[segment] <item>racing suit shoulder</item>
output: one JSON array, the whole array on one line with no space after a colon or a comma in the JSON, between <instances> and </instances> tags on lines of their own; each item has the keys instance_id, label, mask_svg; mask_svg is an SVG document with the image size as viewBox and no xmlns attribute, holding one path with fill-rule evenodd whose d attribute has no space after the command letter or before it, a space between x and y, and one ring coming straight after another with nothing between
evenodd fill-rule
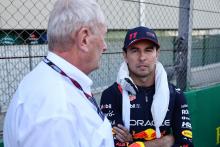
<instances>
[{"instance_id":1,"label":"racing suit shoulder","mask_svg":"<svg viewBox=\"0 0 220 147\"><path fill-rule=\"evenodd\" d=\"M102 95L101 96L100 105L101 109L103 112L107 117L110 121L112 125L113 126L118 123L123 124L122 121L122 95L120 91L120 88L117 83L115 83L103 91Z\"/></svg>"},{"instance_id":2,"label":"racing suit shoulder","mask_svg":"<svg viewBox=\"0 0 220 147\"><path fill-rule=\"evenodd\" d=\"M101 109L105 109L101 106L104 104L111 104L120 106L120 105L122 102L122 94L121 94L119 85L116 83L113 84L102 92L100 103Z\"/></svg>"}]
</instances>

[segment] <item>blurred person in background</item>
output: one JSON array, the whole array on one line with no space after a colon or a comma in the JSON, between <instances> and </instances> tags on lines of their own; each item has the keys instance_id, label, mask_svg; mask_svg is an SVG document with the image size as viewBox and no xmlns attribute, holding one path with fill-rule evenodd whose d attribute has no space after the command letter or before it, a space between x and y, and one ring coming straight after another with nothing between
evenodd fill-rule
<instances>
[{"instance_id":1,"label":"blurred person in background","mask_svg":"<svg viewBox=\"0 0 220 147\"><path fill-rule=\"evenodd\" d=\"M4 129L4 146L7 147L110 147L114 146L111 124L101 111L92 95L91 90L92 81L87 75L98 68L101 55L107 48L104 38L107 31L105 19L102 11L95 0L58 0L55 4L49 18L48 29L48 40L49 54L37 66L34 70L29 73L21 82L17 90L12 99L5 118Z\"/></svg>"},{"instance_id":2,"label":"blurred person in background","mask_svg":"<svg viewBox=\"0 0 220 147\"><path fill-rule=\"evenodd\" d=\"M166 72L162 64L158 61L160 48L156 34L152 29L140 26L129 30L125 37L123 50L124 60L118 72L117 81L103 92L101 98L101 103L100 103L102 111L107 115L113 127L114 141L116 147L169 147L173 146L178 147L189 147L193 146L192 141L192 130L187 102L183 92L172 84L168 82Z\"/></svg>"}]
</instances>

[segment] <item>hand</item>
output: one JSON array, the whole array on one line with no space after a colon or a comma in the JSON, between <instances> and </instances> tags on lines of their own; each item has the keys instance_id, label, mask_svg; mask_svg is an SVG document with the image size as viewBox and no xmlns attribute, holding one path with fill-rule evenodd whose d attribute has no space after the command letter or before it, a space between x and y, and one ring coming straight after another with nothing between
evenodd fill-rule
<instances>
[{"instance_id":1,"label":"hand","mask_svg":"<svg viewBox=\"0 0 220 147\"><path fill-rule=\"evenodd\" d=\"M164 141L164 147L170 147L174 144L174 140L175 141L173 136L171 135L167 135L163 137L162 137Z\"/></svg>"},{"instance_id":2,"label":"hand","mask_svg":"<svg viewBox=\"0 0 220 147\"><path fill-rule=\"evenodd\" d=\"M153 140L145 142L145 146L150 147L170 147L174 144L174 140L175 141L173 136L171 135L167 135L165 136L164 136L160 138Z\"/></svg>"},{"instance_id":3,"label":"hand","mask_svg":"<svg viewBox=\"0 0 220 147\"><path fill-rule=\"evenodd\" d=\"M121 142L128 142L133 141L132 135L128 132L130 131L122 125L120 124L118 124L116 128L116 125L114 128L113 126L113 131L115 134L116 139L117 139Z\"/></svg>"}]
</instances>

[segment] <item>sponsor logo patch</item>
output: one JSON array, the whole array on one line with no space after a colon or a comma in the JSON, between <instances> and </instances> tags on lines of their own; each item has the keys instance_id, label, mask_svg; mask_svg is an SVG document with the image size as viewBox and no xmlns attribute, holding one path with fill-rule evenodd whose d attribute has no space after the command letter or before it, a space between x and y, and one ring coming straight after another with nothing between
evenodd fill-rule
<instances>
[{"instance_id":1,"label":"sponsor logo patch","mask_svg":"<svg viewBox=\"0 0 220 147\"><path fill-rule=\"evenodd\" d=\"M182 120L190 120L190 118L188 117L182 116L182 118L181 116Z\"/></svg>"},{"instance_id":2,"label":"sponsor logo patch","mask_svg":"<svg viewBox=\"0 0 220 147\"><path fill-rule=\"evenodd\" d=\"M186 109L184 110L182 110L182 115L188 115L189 113L190 112Z\"/></svg>"},{"instance_id":3,"label":"sponsor logo patch","mask_svg":"<svg viewBox=\"0 0 220 147\"><path fill-rule=\"evenodd\" d=\"M182 133L183 136L190 138L192 138L192 131L188 130L183 130Z\"/></svg>"},{"instance_id":4,"label":"sponsor logo patch","mask_svg":"<svg viewBox=\"0 0 220 147\"><path fill-rule=\"evenodd\" d=\"M141 108L141 105L139 104L131 104L131 107L129 108L133 108L137 109Z\"/></svg>"},{"instance_id":5,"label":"sponsor logo patch","mask_svg":"<svg viewBox=\"0 0 220 147\"><path fill-rule=\"evenodd\" d=\"M133 135L134 140L135 139L139 139L152 140L156 138L156 131L155 130L150 128L151 129L148 129L144 131L134 134Z\"/></svg>"},{"instance_id":6,"label":"sponsor logo patch","mask_svg":"<svg viewBox=\"0 0 220 147\"><path fill-rule=\"evenodd\" d=\"M101 109L111 109L112 107L112 105L110 104L103 104L102 106L101 104Z\"/></svg>"},{"instance_id":7,"label":"sponsor logo patch","mask_svg":"<svg viewBox=\"0 0 220 147\"><path fill-rule=\"evenodd\" d=\"M189 106L186 104L182 105L181 104L181 108L187 108Z\"/></svg>"},{"instance_id":8,"label":"sponsor logo patch","mask_svg":"<svg viewBox=\"0 0 220 147\"><path fill-rule=\"evenodd\" d=\"M185 128L192 129L191 124L190 122L182 122L182 128Z\"/></svg>"},{"instance_id":9,"label":"sponsor logo patch","mask_svg":"<svg viewBox=\"0 0 220 147\"><path fill-rule=\"evenodd\" d=\"M107 112L106 115L107 117L111 117L115 115L113 111L114 110L109 110L108 114Z\"/></svg>"},{"instance_id":10,"label":"sponsor logo patch","mask_svg":"<svg viewBox=\"0 0 220 147\"><path fill-rule=\"evenodd\" d=\"M152 120L153 121L148 120L144 121L145 120L130 120L130 125L133 126L154 126L154 121ZM164 126L170 126L170 120L164 120L163 124L161 125Z\"/></svg>"}]
</instances>

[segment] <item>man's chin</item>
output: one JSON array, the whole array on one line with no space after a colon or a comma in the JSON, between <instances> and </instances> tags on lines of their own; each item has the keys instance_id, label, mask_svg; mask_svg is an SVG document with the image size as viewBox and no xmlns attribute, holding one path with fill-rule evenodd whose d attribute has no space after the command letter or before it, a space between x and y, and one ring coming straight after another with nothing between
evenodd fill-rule
<instances>
[{"instance_id":1,"label":"man's chin","mask_svg":"<svg viewBox=\"0 0 220 147\"><path fill-rule=\"evenodd\" d=\"M137 74L138 76L144 78L144 77L148 77L149 73L147 72L141 72Z\"/></svg>"},{"instance_id":2,"label":"man's chin","mask_svg":"<svg viewBox=\"0 0 220 147\"><path fill-rule=\"evenodd\" d=\"M94 65L93 71L98 70L100 67L100 63L98 63L95 67Z\"/></svg>"}]
</instances>

